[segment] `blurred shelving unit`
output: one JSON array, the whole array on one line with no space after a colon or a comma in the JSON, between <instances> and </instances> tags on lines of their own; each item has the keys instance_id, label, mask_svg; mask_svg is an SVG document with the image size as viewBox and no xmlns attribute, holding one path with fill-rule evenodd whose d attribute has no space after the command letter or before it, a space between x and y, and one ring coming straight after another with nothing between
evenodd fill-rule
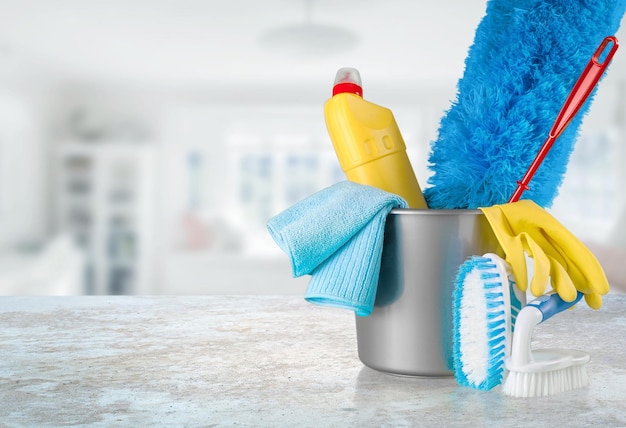
<instances>
[{"instance_id":1,"label":"blurred shelving unit","mask_svg":"<svg viewBox=\"0 0 626 428\"><path fill-rule=\"evenodd\" d=\"M153 287L155 180L156 154L153 146L112 142L85 143L72 142L59 145L56 158L56 190L57 194L56 223L60 231L69 233L84 252L86 259L84 290L85 294L148 294Z\"/></svg>"}]
</instances>

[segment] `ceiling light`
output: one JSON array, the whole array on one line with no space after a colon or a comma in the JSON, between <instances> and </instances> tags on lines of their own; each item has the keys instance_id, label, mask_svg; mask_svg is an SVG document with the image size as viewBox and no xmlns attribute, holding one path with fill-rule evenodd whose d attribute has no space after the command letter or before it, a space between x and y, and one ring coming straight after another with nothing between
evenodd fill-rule
<instances>
[{"instance_id":1,"label":"ceiling light","mask_svg":"<svg viewBox=\"0 0 626 428\"><path fill-rule=\"evenodd\" d=\"M358 46L358 37L352 32L337 26L315 23L311 22L311 10L312 0L305 0L306 10L305 21L299 24L286 25L272 29L261 35L259 40L262 47L272 51L291 56L320 56L346 52Z\"/></svg>"}]
</instances>

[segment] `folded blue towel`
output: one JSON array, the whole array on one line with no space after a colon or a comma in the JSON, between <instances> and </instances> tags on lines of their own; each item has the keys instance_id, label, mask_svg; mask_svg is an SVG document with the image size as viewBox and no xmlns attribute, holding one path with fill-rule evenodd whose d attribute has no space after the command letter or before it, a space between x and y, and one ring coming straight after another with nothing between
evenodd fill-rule
<instances>
[{"instance_id":1,"label":"folded blue towel","mask_svg":"<svg viewBox=\"0 0 626 428\"><path fill-rule=\"evenodd\" d=\"M315 303L354 310L359 317L369 315L373 309L380 267L385 222L388 214L393 207L406 208L407 202L398 196L373 187L347 181L343 181L318 192L299 202L269 220L267 226L271 235L280 248L290 256L294 278L310 273L311 277L305 296L306 300Z\"/></svg>"}]
</instances>

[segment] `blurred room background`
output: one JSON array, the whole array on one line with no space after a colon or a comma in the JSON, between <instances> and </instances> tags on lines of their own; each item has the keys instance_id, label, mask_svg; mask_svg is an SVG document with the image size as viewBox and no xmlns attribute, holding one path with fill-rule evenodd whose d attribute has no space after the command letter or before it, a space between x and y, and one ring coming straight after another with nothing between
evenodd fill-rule
<instances>
[{"instance_id":1,"label":"blurred room background","mask_svg":"<svg viewBox=\"0 0 626 428\"><path fill-rule=\"evenodd\" d=\"M0 0L0 294L302 294L308 278L291 279L289 260L272 241L264 226L268 218L316 191L344 179L325 128L322 104L329 98L336 70L345 65L360 69L366 98L393 110L422 188L428 184L427 154L441 117L454 97L476 26L485 13L485 1L343 0L109 0ZM560 196L550 211L579 237L594 243L626 248L624 221L626 165L626 52L619 51L584 123Z\"/></svg>"}]
</instances>

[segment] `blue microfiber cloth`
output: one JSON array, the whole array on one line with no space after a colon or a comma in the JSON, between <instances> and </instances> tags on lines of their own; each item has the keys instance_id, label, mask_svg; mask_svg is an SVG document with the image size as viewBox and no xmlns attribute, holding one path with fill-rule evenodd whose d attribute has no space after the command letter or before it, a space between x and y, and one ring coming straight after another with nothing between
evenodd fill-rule
<instances>
[{"instance_id":1,"label":"blue microfiber cloth","mask_svg":"<svg viewBox=\"0 0 626 428\"><path fill-rule=\"evenodd\" d=\"M433 173L424 192L429 208L479 208L507 202L546 138L570 90L603 39L616 33L626 9L626 0L489 0L487 4L486 13L476 30L474 40L465 62L465 71L458 83L457 98L441 120L437 139L432 143L428 166ZM556 142L531 181L529 190L521 196L549 208L557 194L583 118L591 104L591 97Z\"/></svg>"},{"instance_id":2,"label":"blue microfiber cloth","mask_svg":"<svg viewBox=\"0 0 626 428\"><path fill-rule=\"evenodd\" d=\"M305 296L306 300L315 303L354 310L359 317L369 315L373 310L380 267L384 230L387 214L395 207L404 208L408 206L405 200L398 196L373 187L348 181L343 181L318 192L299 202L269 220L267 226L271 235L280 248L290 256L294 278L310 273L311 277Z\"/></svg>"}]
</instances>

